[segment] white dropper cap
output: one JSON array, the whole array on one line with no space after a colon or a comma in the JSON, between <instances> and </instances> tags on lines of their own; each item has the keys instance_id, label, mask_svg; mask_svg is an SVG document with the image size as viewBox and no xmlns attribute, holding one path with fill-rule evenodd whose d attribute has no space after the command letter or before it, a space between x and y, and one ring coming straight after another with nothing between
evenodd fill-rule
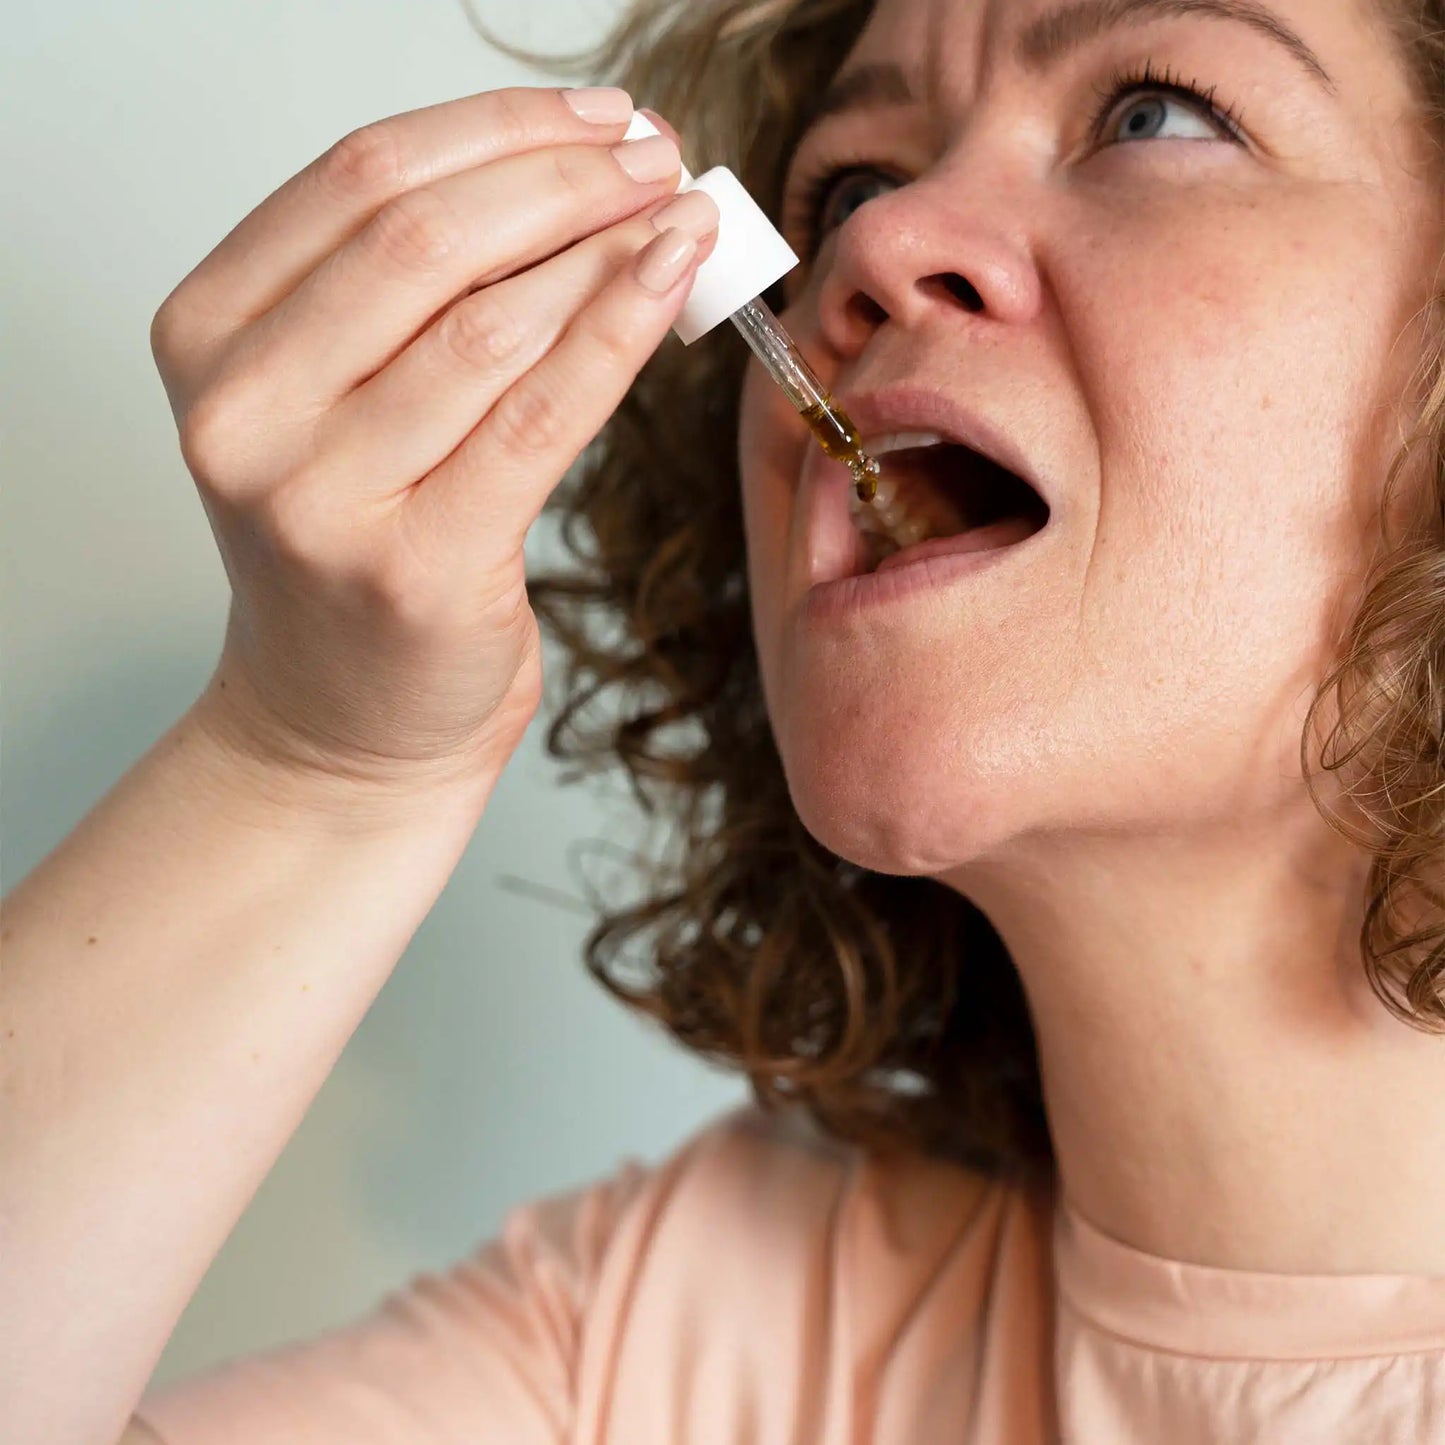
<instances>
[{"instance_id":1,"label":"white dropper cap","mask_svg":"<svg viewBox=\"0 0 1445 1445\"><path fill-rule=\"evenodd\" d=\"M721 216L714 250L696 272L691 292L673 328L684 344L691 344L759 295L801 262L734 173L721 165L694 179L683 165L677 195L696 188L706 192L717 203ZM661 133L639 111L633 117L624 141Z\"/></svg>"}]
</instances>

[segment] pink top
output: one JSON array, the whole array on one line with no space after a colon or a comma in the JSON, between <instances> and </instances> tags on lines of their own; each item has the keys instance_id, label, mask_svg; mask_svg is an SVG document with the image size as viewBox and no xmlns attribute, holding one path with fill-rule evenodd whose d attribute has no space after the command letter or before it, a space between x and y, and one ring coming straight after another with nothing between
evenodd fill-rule
<instances>
[{"instance_id":1,"label":"pink top","mask_svg":"<svg viewBox=\"0 0 1445 1445\"><path fill-rule=\"evenodd\" d=\"M888 1165L814 1132L800 1116L769 1116L748 1105L711 1122L657 1167L627 1160L612 1178L514 1208L497 1238L442 1274L418 1274L359 1322L313 1340L245 1358L145 1396L138 1413L170 1445L765 1445L1162 1445L1445 1445L1445 1277L1267 1274L1199 1266L1149 1255L1098 1232L1051 1190L1035 1195L940 1161L917 1158Z\"/></svg>"}]
</instances>

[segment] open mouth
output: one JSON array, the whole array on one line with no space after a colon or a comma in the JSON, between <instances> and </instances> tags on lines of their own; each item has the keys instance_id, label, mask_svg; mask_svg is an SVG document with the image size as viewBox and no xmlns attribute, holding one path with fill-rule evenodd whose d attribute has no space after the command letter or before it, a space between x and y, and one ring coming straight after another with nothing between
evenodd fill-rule
<instances>
[{"instance_id":1,"label":"open mouth","mask_svg":"<svg viewBox=\"0 0 1445 1445\"><path fill-rule=\"evenodd\" d=\"M850 509L867 547L865 571L872 574L933 553L995 550L1022 541L1040 531L1049 520L1050 507L1030 483L983 454L933 433L902 433L864 440L864 449L879 460L882 469L874 502L861 503L850 489Z\"/></svg>"}]
</instances>

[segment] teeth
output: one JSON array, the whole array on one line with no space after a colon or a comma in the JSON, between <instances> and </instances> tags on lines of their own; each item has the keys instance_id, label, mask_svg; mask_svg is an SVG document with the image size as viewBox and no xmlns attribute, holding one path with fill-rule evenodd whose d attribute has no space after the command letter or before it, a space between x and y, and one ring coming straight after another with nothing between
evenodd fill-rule
<instances>
[{"instance_id":1,"label":"teeth","mask_svg":"<svg viewBox=\"0 0 1445 1445\"><path fill-rule=\"evenodd\" d=\"M884 472L877 480L875 497L869 504L860 501L851 487L848 492L850 509L854 521L876 550L883 550L883 555L925 539L933 532L929 521L912 513L897 495L897 483ZM875 457L883 457L892 452L945 444L946 439L939 434L928 432L900 432L862 440L862 450Z\"/></svg>"},{"instance_id":2,"label":"teeth","mask_svg":"<svg viewBox=\"0 0 1445 1445\"><path fill-rule=\"evenodd\" d=\"M862 450L876 457L895 451L913 448L944 444L946 439L938 434L922 431L887 434L873 438L862 439Z\"/></svg>"},{"instance_id":3,"label":"teeth","mask_svg":"<svg viewBox=\"0 0 1445 1445\"><path fill-rule=\"evenodd\" d=\"M850 492L850 509L854 522L867 537L885 539L897 548L914 544L932 534L931 524L925 519L914 514L900 502L890 500L885 503L866 504L859 501L854 493Z\"/></svg>"},{"instance_id":4,"label":"teeth","mask_svg":"<svg viewBox=\"0 0 1445 1445\"><path fill-rule=\"evenodd\" d=\"M904 516L900 521L892 525L894 536L905 546L924 540L930 530L927 523L915 517Z\"/></svg>"}]
</instances>

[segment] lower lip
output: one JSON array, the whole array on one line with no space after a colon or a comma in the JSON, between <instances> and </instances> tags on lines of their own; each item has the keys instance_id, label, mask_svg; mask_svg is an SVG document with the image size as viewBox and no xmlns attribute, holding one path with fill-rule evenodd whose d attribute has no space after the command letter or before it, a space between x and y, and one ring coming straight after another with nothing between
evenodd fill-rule
<instances>
[{"instance_id":1,"label":"lower lip","mask_svg":"<svg viewBox=\"0 0 1445 1445\"><path fill-rule=\"evenodd\" d=\"M1026 547L1040 532L1016 541L1017 522L1005 522L953 537L933 539L887 557L874 572L861 572L867 547L851 515L848 495L853 482L846 468L816 452L804 469L798 502L804 508L814 579L803 602L808 622L835 622L899 602L987 570Z\"/></svg>"}]
</instances>

